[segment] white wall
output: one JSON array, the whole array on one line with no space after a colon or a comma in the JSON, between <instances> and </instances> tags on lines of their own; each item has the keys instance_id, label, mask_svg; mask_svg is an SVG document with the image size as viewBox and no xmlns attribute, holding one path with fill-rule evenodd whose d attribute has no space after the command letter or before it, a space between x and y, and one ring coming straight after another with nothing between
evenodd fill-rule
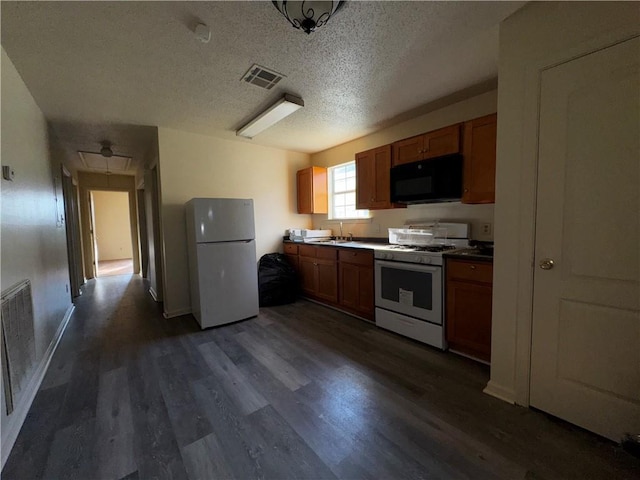
<instances>
[{"instance_id":1,"label":"white wall","mask_svg":"<svg viewBox=\"0 0 640 480\"><path fill-rule=\"evenodd\" d=\"M131 228L129 214L129 192L92 191L92 195L94 208L96 241L98 249L98 260L102 261L132 258L133 252L131 238Z\"/></svg>"},{"instance_id":2,"label":"white wall","mask_svg":"<svg viewBox=\"0 0 640 480\"><path fill-rule=\"evenodd\" d=\"M594 51L640 33L640 4L632 2L532 2L501 23L499 61L497 172L496 181L494 285L492 329L492 357L491 380L486 391L506 400L528 406L529 390L531 316L535 215L539 83L540 70ZM545 195L544 185L539 185L538 195Z\"/></svg>"},{"instance_id":3,"label":"white wall","mask_svg":"<svg viewBox=\"0 0 640 480\"><path fill-rule=\"evenodd\" d=\"M453 124L496 112L497 108L497 91L488 92L434 111L358 139L312 155L311 160L313 165L327 167L354 160L356 153L384 145L409 137ZM379 210L371 211L372 220L365 222L343 222L343 233L351 232L355 237L388 237L388 228L403 226L406 221L427 220L452 220L470 222L472 229L472 236L477 239L492 240L492 235L483 236L480 232L480 225L485 222L493 223L494 205L469 205L453 202L454 203L415 205L405 209ZM332 228L335 234L339 234L338 222L327 221L327 215L313 215L314 228Z\"/></svg>"},{"instance_id":4,"label":"white wall","mask_svg":"<svg viewBox=\"0 0 640 480\"><path fill-rule=\"evenodd\" d=\"M27 279L31 281L35 321L34 329L37 362L42 360L71 305L65 229L62 223L56 222L57 210L55 196L62 202L61 182L55 190L53 176L61 177L60 158L51 158L46 120L3 48L1 58L1 155L2 165L10 165L15 171L15 178L13 182L1 180L1 287L3 291L18 282ZM16 422L20 408L25 405L28 392L15 404L16 410L7 418L3 391L0 409L2 433L2 457L4 461L13 442L10 438L23 421Z\"/></svg>"},{"instance_id":5,"label":"white wall","mask_svg":"<svg viewBox=\"0 0 640 480\"><path fill-rule=\"evenodd\" d=\"M166 316L174 316L190 312L190 304L185 225L184 204L193 197L254 198L255 212L257 256L281 250L282 237L288 227L310 227L310 215L297 215L295 183L296 170L309 166L309 155L237 142L163 128L159 128L159 161L164 270L164 308Z\"/></svg>"}]
</instances>

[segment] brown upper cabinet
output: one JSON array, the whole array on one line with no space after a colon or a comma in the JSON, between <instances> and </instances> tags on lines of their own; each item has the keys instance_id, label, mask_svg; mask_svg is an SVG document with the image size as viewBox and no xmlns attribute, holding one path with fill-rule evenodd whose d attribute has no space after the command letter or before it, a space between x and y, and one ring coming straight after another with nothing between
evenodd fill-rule
<instances>
[{"instance_id":1,"label":"brown upper cabinet","mask_svg":"<svg viewBox=\"0 0 640 480\"><path fill-rule=\"evenodd\" d=\"M395 142L392 145L393 152L392 157L392 165L395 166L403 164L460 152L460 124L456 124L420 135Z\"/></svg>"},{"instance_id":2,"label":"brown upper cabinet","mask_svg":"<svg viewBox=\"0 0 640 480\"><path fill-rule=\"evenodd\" d=\"M327 169L322 167L317 167L313 166L297 171L297 203L298 213L303 214L326 214L328 210L327 181Z\"/></svg>"},{"instance_id":3,"label":"brown upper cabinet","mask_svg":"<svg viewBox=\"0 0 640 480\"><path fill-rule=\"evenodd\" d=\"M464 123L464 137L463 154L464 158L463 203L495 203L496 149L497 114L493 114L471 120Z\"/></svg>"},{"instance_id":4,"label":"brown upper cabinet","mask_svg":"<svg viewBox=\"0 0 640 480\"><path fill-rule=\"evenodd\" d=\"M404 207L404 205L395 205L390 202L390 179L391 157L391 144L361 152L356 154L356 209L388 209L396 207Z\"/></svg>"}]
</instances>

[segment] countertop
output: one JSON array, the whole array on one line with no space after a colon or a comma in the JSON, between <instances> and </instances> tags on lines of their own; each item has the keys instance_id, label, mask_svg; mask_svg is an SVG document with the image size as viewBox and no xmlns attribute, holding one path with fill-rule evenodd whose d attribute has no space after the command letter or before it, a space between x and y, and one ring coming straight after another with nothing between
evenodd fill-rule
<instances>
[{"instance_id":1,"label":"countertop","mask_svg":"<svg viewBox=\"0 0 640 480\"><path fill-rule=\"evenodd\" d=\"M480 254L481 250L476 248L466 248L468 249L463 249L446 252L442 255L446 258L464 259L469 260L489 262L493 262L493 254L481 253Z\"/></svg>"},{"instance_id":2,"label":"countertop","mask_svg":"<svg viewBox=\"0 0 640 480\"><path fill-rule=\"evenodd\" d=\"M380 239L380 241L376 241L376 239L368 239L349 241L336 240L324 241L294 242L285 238L284 242L300 245L307 245L324 246L345 248L368 249L375 250L389 248L389 243L384 239Z\"/></svg>"},{"instance_id":3,"label":"countertop","mask_svg":"<svg viewBox=\"0 0 640 480\"><path fill-rule=\"evenodd\" d=\"M373 250L388 249L390 243L382 239L366 239L350 241L334 240L329 241L305 242L294 242L284 238L284 243L291 243L301 245L305 245L328 246L344 248L368 249ZM452 258L472 260L476 261L493 262L493 254L481 253L481 250L477 248L467 248L442 253L445 258Z\"/></svg>"}]
</instances>

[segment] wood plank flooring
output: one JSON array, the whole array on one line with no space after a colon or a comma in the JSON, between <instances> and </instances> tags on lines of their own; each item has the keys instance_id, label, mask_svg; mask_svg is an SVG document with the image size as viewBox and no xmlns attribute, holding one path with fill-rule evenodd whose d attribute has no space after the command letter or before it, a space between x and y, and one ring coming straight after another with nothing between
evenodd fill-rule
<instances>
[{"instance_id":1,"label":"wood plank flooring","mask_svg":"<svg viewBox=\"0 0 640 480\"><path fill-rule=\"evenodd\" d=\"M97 273L98 277L118 275L133 274L133 258L127 259L109 260L99 261L98 266Z\"/></svg>"},{"instance_id":2,"label":"wood plank flooring","mask_svg":"<svg viewBox=\"0 0 640 480\"><path fill-rule=\"evenodd\" d=\"M257 318L202 332L190 316L167 320L146 292L148 287L141 278L120 276L95 279L87 285L1 476L5 479L308 479L640 479L640 461L608 441L535 411L510 405L481 393L488 379L488 368L469 360L438 351L340 313L306 301L262 310Z\"/></svg>"}]
</instances>

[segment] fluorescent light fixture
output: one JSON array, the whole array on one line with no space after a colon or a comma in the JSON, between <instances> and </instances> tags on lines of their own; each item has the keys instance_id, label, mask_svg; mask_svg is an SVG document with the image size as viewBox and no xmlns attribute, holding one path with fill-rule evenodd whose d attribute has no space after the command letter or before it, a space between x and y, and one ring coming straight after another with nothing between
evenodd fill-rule
<instances>
[{"instance_id":1,"label":"fluorescent light fixture","mask_svg":"<svg viewBox=\"0 0 640 480\"><path fill-rule=\"evenodd\" d=\"M255 136L304 106L304 101L300 98L286 93L284 96L266 110L250 121L240 129L236 131L236 135L251 139Z\"/></svg>"}]
</instances>

